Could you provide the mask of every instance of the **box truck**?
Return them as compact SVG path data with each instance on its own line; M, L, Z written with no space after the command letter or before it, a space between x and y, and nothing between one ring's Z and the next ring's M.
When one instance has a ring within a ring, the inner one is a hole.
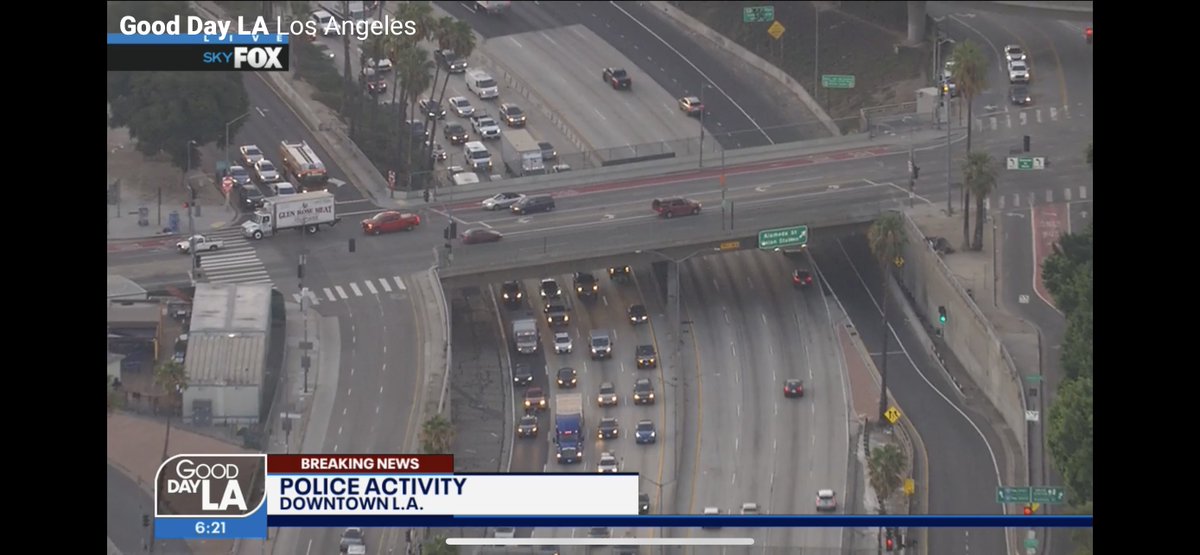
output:
M250 219L242 224L243 235L247 238L259 239L285 229L303 228L307 233L316 233L322 225L334 226L339 220L335 213L335 199L332 193L325 191L312 192L272 197L264 202L262 208L256 210Z
M501 137L501 154L505 166L513 176L518 177L529 175L541 175L546 173L541 147L528 131L524 129L517 129L504 132Z

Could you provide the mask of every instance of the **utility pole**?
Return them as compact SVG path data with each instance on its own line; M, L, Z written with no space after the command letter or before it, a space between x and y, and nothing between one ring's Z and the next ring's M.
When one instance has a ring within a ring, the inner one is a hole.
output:
M705 90L707 86L702 79L700 87L700 98L701 112L699 116L700 126L699 153L699 167L703 168L703 146L705 130L704 125L705 112L708 110L704 102Z
M230 142L230 126L249 115L252 113L248 111L225 124L225 166L227 172L230 165L230 154L229 150Z
M947 214L952 216L954 214L951 200L952 194L952 163L951 140L951 126L950 107L951 97L948 84L943 86L943 94L945 110L946 128L947 132L946 139L947 167Z
M191 266L190 273L193 277L193 283L197 274L198 262L195 241L194 215L194 205L197 197L196 192L188 180L191 168L191 148L196 142L189 139L186 144L186 167L183 177L184 186L188 194L187 208L188 212L189 234L189 255L191 259Z

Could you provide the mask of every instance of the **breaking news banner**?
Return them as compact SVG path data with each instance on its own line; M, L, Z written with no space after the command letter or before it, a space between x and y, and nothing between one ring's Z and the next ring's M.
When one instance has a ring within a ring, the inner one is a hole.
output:
M639 476L635 473L521 474L453 473L453 455L177 455L162 463L156 483L155 537L159 539L261 539L267 536L267 527L429 526L435 523L449 524L456 517L611 516L637 516ZM529 495L530 491L572 491L572 495L546 497Z

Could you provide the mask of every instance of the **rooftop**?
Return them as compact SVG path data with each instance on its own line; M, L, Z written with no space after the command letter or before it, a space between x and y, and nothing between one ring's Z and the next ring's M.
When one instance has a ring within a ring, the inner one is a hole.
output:
M195 293L186 360L186 367L190 385L262 385L268 340L271 289L269 285L242 284L198 284Z

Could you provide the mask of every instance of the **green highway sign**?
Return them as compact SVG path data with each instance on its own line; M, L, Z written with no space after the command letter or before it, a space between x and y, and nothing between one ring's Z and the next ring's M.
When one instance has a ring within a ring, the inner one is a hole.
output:
M775 18L774 13L774 6L759 6L757 7L747 7L743 8L743 19L744 23L772 22Z
M1064 488L1058 487L1032 487L1032 501L1037 503L1052 504L1062 504L1065 499L1065 492Z
M1036 550L1038 547L1038 540L1035 538L1026 538L1024 541L1024 545L1025 549L1030 550Z
M1031 502L1031 487L1010 487L1002 486L997 488L996 493L996 502L1000 504L1015 503L1027 503Z
M808 226L795 226L795 227L772 229L760 231L758 235L758 248L767 250L781 247L796 246L803 246L807 244L808 240Z
M822 75L822 88L829 88L850 89L855 87L855 76L851 75Z
M1006 157L1006 170L1045 170L1045 157Z

